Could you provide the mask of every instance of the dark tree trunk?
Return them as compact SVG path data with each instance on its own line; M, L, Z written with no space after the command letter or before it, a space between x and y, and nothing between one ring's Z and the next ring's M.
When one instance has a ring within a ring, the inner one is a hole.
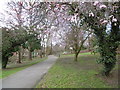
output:
M108 62L110 63L105 62L104 65L105 70L104 68L102 74L106 76L109 76L112 69L114 68L115 64L115 63ZM113 58L113 60L114 60L114 59Z
M50 54L51 56L53 52L52 47L52 40L51 43L51 47Z
M103 29L104 28L96 30L95 31L94 33L96 34L98 42L97 41L98 45L98 50L100 54L100 56L99 63L103 64L104 67L102 71L102 75L109 76L110 74L110 73L115 66L116 64L116 50L118 46L118 45L115 40L117 34L113 31L117 31L118 29L111 31L110 35L107 37L105 37L104 33L105 33Z
M22 47L21 58L22 60L24 57L24 49Z
M42 51L40 49L39 54L42 59Z
M36 57L35 56L35 52L33 50L32 54L32 58Z
M99 47L100 59L100 63L102 63L104 67L102 73L102 75L109 76L111 71L113 71L111 70L115 67L117 59L116 58L116 50L118 46L118 44L116 44L111 40L106 40L101 38L101 40L99 37Z
M18 54L18 62L16 63L21 63L21 51L19 49Z
M29 49L29 60L32 60L32 53Z
M5 69L7 65L8 61L8 57L2 56L2 69Z
M78 59L78 54L80 53L75 53L74 61L76 61L77 63Z
M46 48L44 44L44 48L42 54L44 58L46 55Z
M102 73L102 75L109 76L110 74L110 73L115 66L116 64L116 60L117 62L116 57L116 50L111 50L108 46L107 48L106 46L107 50L104 50L105 48L104 49L103 47L103 52L100 52L101 60L101 61L105 61L103 63L104 67Z

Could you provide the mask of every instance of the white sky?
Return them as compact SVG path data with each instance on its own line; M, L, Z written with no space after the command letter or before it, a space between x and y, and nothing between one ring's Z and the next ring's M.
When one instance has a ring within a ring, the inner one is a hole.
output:
M7 6L7 2L11 1L9 0L0 0L0 19L1 21L1 18L5 18L5 12L3 11L5 11ZM4 26L4 23L0 21L0 25L0 26ZM4 14L4 15L3 16L3 14Z
M6 3L11 0L0 0L0 13L3 13L5 8L6 8Z
M7 3L11 1L24 1L22 0L0 0L0 19L1 21L1 18L7 18L7 16L5 12L5 11L7 8ZM4 23L0 21L0 25L1 26L5 26L5 24ZM24 0L27 1L36 1L34 0ZM43 1L41 0L40 0L38 1Z
M5 11L3 10L6 9L6 3L10 1L24 1L22 0L0 0L0 13ZM35 1L33 0L27 0L30 1ZM44 0L40 0L38 1L42 1Z

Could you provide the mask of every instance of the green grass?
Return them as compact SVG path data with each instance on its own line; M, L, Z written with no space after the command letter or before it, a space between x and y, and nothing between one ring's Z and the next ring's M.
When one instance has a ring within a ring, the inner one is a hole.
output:
M76 54L64 54L62 55L60 56L62 57L72 57ZM92 55L91 52L86 52L88 53L79 53L79 57L81 55Z
M8 66L8 68L1 71L0 72L0 78L4 78L10 75L22 70L28 67L43 61L47 59L46 57L41 59L37 58L33 58L35 59L31 61L28 61L22 64L12 65L12 64Z
M97 75L100 71L101 70L100 66L102 65L98 65L96 62L96 57L97 59L98 55L82 54L79 58L77 63L73 61L73 58L68 55L64 57L63 56L57 60L56 64L54 64L52 68L49 71L44 77L41 81L36 87L37 88L105 88L118 87L116 86L112 86L105 82L105 80L101 79L103 78L97 76Z

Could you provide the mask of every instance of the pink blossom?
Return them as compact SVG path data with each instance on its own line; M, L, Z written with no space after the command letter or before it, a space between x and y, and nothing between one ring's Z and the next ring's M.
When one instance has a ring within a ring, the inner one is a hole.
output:
M58 8L62 6L60 4L56 4L56 8L57 6Z
M79 9L77 8L74 10L77 11Z
M94 15L91 11L91 13L89 13L89 17L92 17L90 16L94 17Z
M69 21L72 19L70 18L66 19Z
M117 20L118 19L114 18L113 17L112 22L117 22Z
M23 2L18 2L21 7L23 4Z
M99 1L95 1L93 5L95 6L99 4Z
M65 7L64 6L60 7L64 10L65 10Z
M59 8L54 8L55 11L59 10L57 9Z
M75 20L74 16L72 16L71 21L74 22Z
M81 2L83 4L86 2Z
M116 22L115 24L114 22L114 26L117 26Z
M108 17L110 18L115 17L112 15L110 16Z
M69 2L69 4L72 4L72 2Z
M75 16L76 18L78 15L78 13L76 13Z
M107 8L106 5L100 5L100 9Z
M105 24L109 22L106 20L100 20L101 24Z

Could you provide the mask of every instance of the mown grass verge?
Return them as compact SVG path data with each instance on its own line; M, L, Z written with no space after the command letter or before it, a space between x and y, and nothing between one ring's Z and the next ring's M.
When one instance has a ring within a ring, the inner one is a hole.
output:
M73 57L71 55L61 56L49 71L44 77L41 81L36 87L37 88L108 88L117 87L117 80L116 78L118 77L113 77L107 78L107 79L101 76L98 76L99 73L101 69L101 65L98 65L96 62L96 58L100 55L96 54L98 55L91 55L89 52L88 54L80 55L79 56L78 62L74 62Z

